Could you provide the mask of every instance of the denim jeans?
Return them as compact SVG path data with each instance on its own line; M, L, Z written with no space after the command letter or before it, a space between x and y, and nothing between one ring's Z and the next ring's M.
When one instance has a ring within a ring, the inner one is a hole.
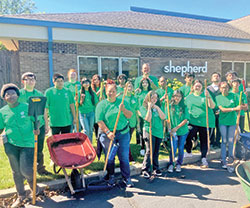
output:
M159 152L160 146L162 139L154 136L152 134L152 146L153 166L153 170L158 170L159 168ZM144 158L142 167L142 171L146 170L144 171L150 172L150 163L151 165L150 158L150 142L149 138L144 138L146 146L146 152Z
M172 137L174 150L174 154L175 156L176 152L178 146L178 158L176 164L181 165L182 165L183 161L184 153L184 147L188 133L187 134L179 136L177 135L174 137ZM172 150L171 148L170 157L170 164L173 164L172 154Z
M95 112L91 112L86 114L79 113L79 116L80 122L84 132L88 137L92 144L93 130L95 119Z
M120 163L120 167L122 176L125 180L126 179L130 178L130 174L129 157L129 150L130 136L129 132L124 134L118 133L116 133L115 138L113 142L114 145L114 143L118 144L118 147L117 152ZM104 150L106 156L108 149L110 140L107 137L105 133L101 133L99 138ZM115 160L114 158L111 162L110 159L107 165L107 171L109 175L114 175L115 164Z
M17 192L19 196L25 196L24 183L24 179L27 179L28 183L32 188L33 180L33 166L34 148L22 147L15 146L7 142L4 145L5 152L8 157L12 171L13 176L16 187Z
M236 128L236 126L235 125L229 126L224 125L220 125L220 130L222 138L221 147L221 158L223 163L226 163L227 152L226 147L228 144L228 157L233 158L233 151L234 135Z

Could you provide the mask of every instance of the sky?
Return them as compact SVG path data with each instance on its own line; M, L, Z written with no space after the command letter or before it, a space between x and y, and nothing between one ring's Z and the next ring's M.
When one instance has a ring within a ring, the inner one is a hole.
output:
M229 19L236 19L250 14L250 0L185 0L126 0L122 1L116 0L33 0L35 3L37 8L35 12L56 13L65 13L88 12L118 11L129 11L131 6L141 7L146 8L164 10L168 11L199 15Z

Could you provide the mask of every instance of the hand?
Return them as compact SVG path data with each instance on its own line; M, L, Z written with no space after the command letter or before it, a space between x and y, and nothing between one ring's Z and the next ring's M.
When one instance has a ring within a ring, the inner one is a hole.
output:
M76 125L76 120L77 119L73 118L73 125Z
M139 88L138 87L135 91L135 93L141 93L141 89Z
M33 130L33 131L35 135L39 135L40 133L40 129L36 130Z
M172 137L176 136L176 132L177 130L178 129L175 128L171 129L170 134Z
M151 102L148 102L148 107L151 108L155 105Z
M48 134L50 130L50 127L46 125L45 128L45 134Z
M248 92L246 91L244 91L244 93L247 97L248 96Z
M109 132L107 135L107 136L110 140L114 140L115 136L113 133L114 132Z
M209 97L209 93L207 89L205 89L205 96L208 97Z
M81 94L81 99L84 99L85 98L85 94Z
M124 103L123 105L122 102L119 106L119 109L123 112L125 109Z
M233 109L236 111L240 111L241 110L241 106L239 105Z

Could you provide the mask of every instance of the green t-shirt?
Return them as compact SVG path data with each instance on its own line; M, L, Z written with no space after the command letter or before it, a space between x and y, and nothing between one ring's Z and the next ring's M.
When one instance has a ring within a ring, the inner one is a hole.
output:
M243 91L242 92L242 104L247 104L247 97ZM230 92L236 95L239 101L240 99L240 94L241 92L240 91L236 93L235 93L231 91ZM241 110L240 115L243 116L245 115L245 111L243 110Z
M132 128L136 127L137 120L136 117L136 112L138 109L138 103L136 98L132 95L130 96L125 96L125 99L130 105L132 113L133 113L130 119L129 120L129 126Z
M193 94L188 95L185 100L185 103L188 109L188 111L190 115L190 124L203 127L206 127L206 110L205 97L204 93L200 94L202 95L196 96ZM211 128L215 128L215 117L214 113L212 109L208 107L208 113L209 127Z
M18 101L21 103L27 103L28 105L29 101L29 98L35 96L40 96L44 97L43 93L35 89L31 92L26 91L25 89L22 89L18 92L20 92L20 95ZM40 115L39 117L38 115L38 119L40 122L40 127L42 127L45 123L44 119L44 115Z
M68 81L64 83L64 88L68 89L72 94L73 98L75 97L75 92L76 94L75 87L77 85L78 92L81 88L81 83L78 81L77 81L74 83Z
M13 145L21 147L34 147L34 143L33 124L30 116L28 116L28 105L25 103L19 103L19 105L13 108L11 108L7 105L0 109L0 129L5 129L5 134L6 132L8 142Z
M140 77L137 77L134 84L134 88L135 90L139 87L140 83L143 78L143 76L138 76ZM154 76L150 75L149 77L153 82L156 86L157 88L158 86L158 79Z
M157 110L156 109L152 109L152 117L151 121L152 125L152 135L159 138L164 138L163 131L163 122L160 117ZM143 128L149 133L150 123L147 121L145 119L147 113L147 109L143 106L142 105L139 109L141 116L144 120Z
M220 106L224 108L232 108L237 107L239 103L239 99L238 99L237 95L234 94L229 92L228 96L226 96L220 95L216 96L216 102L218 107ZM219 124L224 125L230 126L231 125L236 125L237 115L236 111L228 112L224 112L220 111L219 116Z
M171 128L174 128L179 125L182 121L186 119L189 120L190 118L190 116L187 107L184 105L182 108L179 104L177 105L171 105L169 106L170 110L171 126ZM187 122L186 124L177 130L176 134L179 136L181 136L187 134L189 131ZM168 112L166 107L165 112L165 114L167 117L168 120Z
M183 93L184 98L188 96L189 95L191 91L191 87L186 85L183 85L182 88L181 86L179 90Z
M141 106L142 105L145 98L148 92L149 91L141 91L141 92L136 94L135 96L138 102L138 105Z
M160 88L156 90L156 92L158 95L160 99L165 95L165 90L161 88ZM169 99L170 100L171 100L174 90L172 88L168 87L167 91L168 89L168 94L167 92Z
M113 103L108 101L107 99L103 100L97 104L95 118L96 116L96 122L103 121L110 131L113 131L118 113L119 111L119 106L121 103L122 99L120 98L116 98L116 101L114 102ZM121 112L118 123L117 128L118 131L123 129L127 126L128 122L128 120L123 113L124 112ZM126 109L131 111L131 109L129 104L125 99L124 101L124 105ZM129 128L127 128L120 133L127 133L129 130Z
M74 99L71 92L68 89L64 88L60 90L54 87L50 87L52 88L47 89L45 93L46 99L47 97L46 107L49 110L50 124L51 127L61 127L68 126L72 124L71 113L70 104L74 104Z
M96 104L98 103L98 99L96 93L94 92L93 91L94 95L94 104L95 102L94 106L91 99L92 99L91 93L90 95L89 91L85 91L85 97L84 101L82 105L80 105L80 91L79 94L79 112L85 114L92 112L96 111L95 110Z

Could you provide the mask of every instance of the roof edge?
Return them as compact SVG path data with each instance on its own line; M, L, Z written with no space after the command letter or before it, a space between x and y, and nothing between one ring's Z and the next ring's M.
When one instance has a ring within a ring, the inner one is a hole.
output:
M250 44L250 39L234 38L219 36L214 36L195 34L178 33L174 32L157 31L151 30L140 29L126 28L107 26L97 25L83 24L71 23L59 22L51 21L23 19L19 18L1 17L0 15L0 23L7 24L15 24L19 25L38 26L42 27L61 28L74 29L87 30L98 31L107 32L111 32L124 33L133 34L148 35L166 37L182 38L197 39L205 40L220 41L229 42L246 43Z
M131 11L138 12L154 14L164 15L178 17L194 19L201 20L217 22L225 23L230 21L233 19L226 19L222 18L212 17L197 15L190 14L184 13L174 12L162 10L151 9L139 7L131 6L130 9Z

